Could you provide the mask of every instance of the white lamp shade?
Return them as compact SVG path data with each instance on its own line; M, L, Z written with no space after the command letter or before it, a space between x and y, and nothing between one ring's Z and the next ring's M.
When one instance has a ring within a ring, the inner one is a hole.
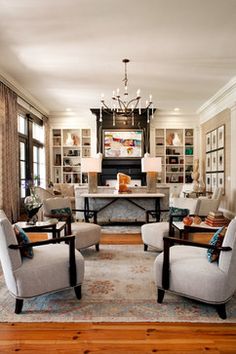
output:
M145 157L141 159L141 162L142 172L161 172L162 170L161 157L153 157L155 158L149 157Z
M91 157L87 158L82 158L81 161L81 171L84 172L95 172L100 173L102 170L101 165L102 159L98 158L94 158Z

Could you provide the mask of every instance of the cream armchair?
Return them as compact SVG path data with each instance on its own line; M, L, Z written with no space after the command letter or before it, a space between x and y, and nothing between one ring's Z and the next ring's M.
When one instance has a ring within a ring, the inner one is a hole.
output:
M223 189L219 187L220 188L215 188L211 198L203 197L200 196L198 199L199 200L198 209L196 210L196 214L202 216L206 216L208 215L210 211L214 212L218 211L222 197L223 191Z
M64 198L60 197L50 198L43 201L43 208L44 218L50 218L54 217L67 222L67 234L72 234L76 236L75 241L75 246L77 250L80 250L95 245L97 251L99 251L99 245L101 234L101 226L93 223L79 222L72 222L72 214L71 203L70 199L65 197ZM69 211L69 213L65 214L65 211Z
M158 302L162 303L166 289L167 290L189 298L210 304L215 305L219 315L222 319L226 319L226 310L225 305L232 297L236 289L236 279L235 275L236 261L236 219L232 219L228 227L221 247L205 244L200 244L185 240L168 237L164 237L164 252L158 255L154 263L155 281L158 292ZM207 249L218 249L220 252L218 261L210 263L207 257Z
M56 292L70 288L74 288L77 298L81 299L81 287L84 277L84 259L80 252L75 249L74 244L74 236L63 237L59 239L54 239L30 243L23 245L19 245L13 228L3 211L0 211L0 258L6 285L11 295L16 299L15 312L17 314L21 313L24 299L32 298L49 293ZM29 247L33 247L34 255L32 259L21 256L20 249ZM69 245L64 243L65 241L69 242Z

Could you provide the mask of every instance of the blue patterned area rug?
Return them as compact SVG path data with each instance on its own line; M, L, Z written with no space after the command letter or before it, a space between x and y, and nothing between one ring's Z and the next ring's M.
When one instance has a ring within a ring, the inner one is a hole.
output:
M22 314L14 315L14 300L6 289L2 274L0 278L0 322L112 322L206 322L215 323L236 322L236 301L234 297L227 305L228 319L224 321L219 318L214 307L210 306L167 293L162 304L156 303L156 290L153 273L153 263L157 253L153 252L143 252L143 245L101 245L101 251L96 253L93 247L82 252L85 259L85 278L82 290L82 300L77 300L73 290L65 291L39 297L35 299L25 300Z

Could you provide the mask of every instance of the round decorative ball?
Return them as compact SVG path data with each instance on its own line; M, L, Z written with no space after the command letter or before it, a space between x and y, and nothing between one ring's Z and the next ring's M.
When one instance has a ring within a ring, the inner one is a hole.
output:
M198 216L194 216L193 221L194 224L199 225L202 221L202 219Z
M184 225L189 226L193 223L193 218L189 216L185 216L187 217L184 217L183 221Z

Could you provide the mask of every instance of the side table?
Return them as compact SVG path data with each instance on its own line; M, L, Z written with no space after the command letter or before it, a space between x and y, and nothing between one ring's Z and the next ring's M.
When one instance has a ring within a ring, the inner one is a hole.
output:
M52 233L52 238L55 238L60 237L60 234L63 229L65 233L65 230L66 222L62 221L58 221L57 219L50 219L46 221L39 221L34 225L30 225L26 223L28 222L20 221L15 223L25 231L28 232L39 232Z
M214 232L220 228L220 226L216 227L212 227L203 222L197 225L198 224L192 224L191 226L187 226L181 221L174 221L172 224L173 231L178 231L179 233L179 237L185 239L186 239L188 234L191 233L199 233Z

